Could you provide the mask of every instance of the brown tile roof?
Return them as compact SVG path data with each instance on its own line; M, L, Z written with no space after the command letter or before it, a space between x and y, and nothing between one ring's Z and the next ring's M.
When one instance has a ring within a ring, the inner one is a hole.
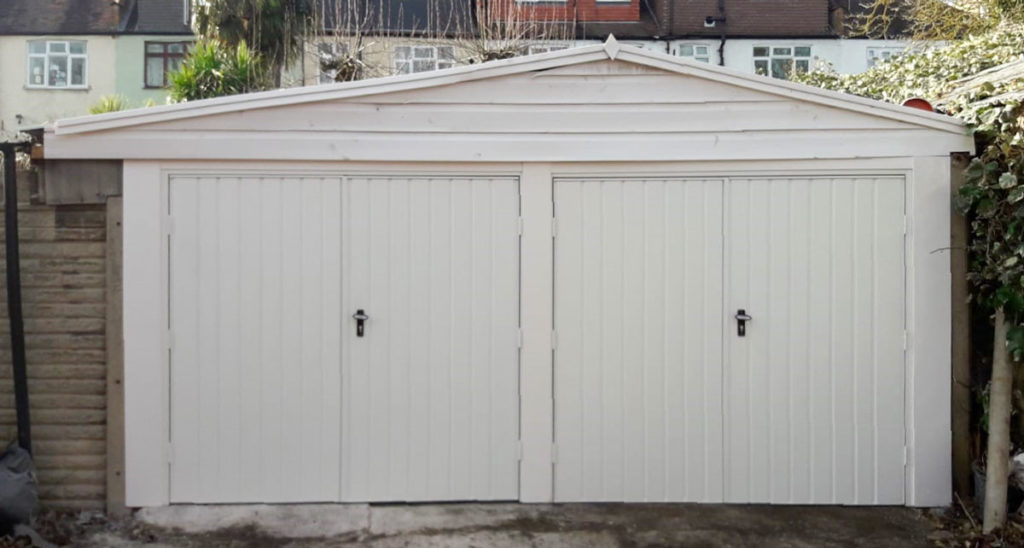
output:
M41 34L112 34L117 32L120 16L120 8L110 0L3 0L0 4L0 35Z

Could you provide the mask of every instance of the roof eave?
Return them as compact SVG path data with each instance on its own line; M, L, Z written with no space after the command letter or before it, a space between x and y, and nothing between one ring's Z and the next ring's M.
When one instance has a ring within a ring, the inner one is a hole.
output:
M605 59L618 59L680 74L713 79L737 86L833 107L889 118L966 136L965 123L954 118L846 94L732 70L621 44L612 35L604 44L588 46L437 71L345 83L276 90L98 115L77 117L56 121L51 132L59 135L84 133L236 111L348 98L446 85Z

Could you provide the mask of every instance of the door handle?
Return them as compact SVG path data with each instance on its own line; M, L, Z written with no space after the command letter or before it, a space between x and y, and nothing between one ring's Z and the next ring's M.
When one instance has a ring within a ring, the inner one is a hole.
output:
M751 321L752 317L746 313L745 309L738 309L736 315L734 316L737 321L737 333L739 337L744 337L746 332L746 322Z
M364 337L364 330L365 322L370 318L365 313L363 309L358 309L356 313L352 316L356 321L356 333L357 337Z

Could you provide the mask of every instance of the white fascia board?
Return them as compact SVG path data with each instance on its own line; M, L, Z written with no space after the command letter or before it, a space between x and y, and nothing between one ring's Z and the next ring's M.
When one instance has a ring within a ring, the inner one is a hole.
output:
M618 43L611 36L606 43L437 71L344 83L277 90L125 111L100 115L71 118L58 121L48 132L58 135L93 132L200 116L255 109L366 96L433 87L609 59L614 59L690 76L707 79L789 98L906 122L963 136L962 150L973 152L974 146L963 122L952 117L767 77L742 72Z

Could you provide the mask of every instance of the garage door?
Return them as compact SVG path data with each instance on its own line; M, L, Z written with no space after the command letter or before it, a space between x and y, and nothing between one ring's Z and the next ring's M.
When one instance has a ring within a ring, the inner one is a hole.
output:
M557 180L555 186L555 323L558 341L555 352L555 500L792 502L796 503L896 504L903 503L904 451L903 389L904 377L904 194L902 178L873 178Z
M270 502L515 499L518 492L518 187L516 179L277 177L173 177L168 191L172 226L168 276L171 343L171 502Z

